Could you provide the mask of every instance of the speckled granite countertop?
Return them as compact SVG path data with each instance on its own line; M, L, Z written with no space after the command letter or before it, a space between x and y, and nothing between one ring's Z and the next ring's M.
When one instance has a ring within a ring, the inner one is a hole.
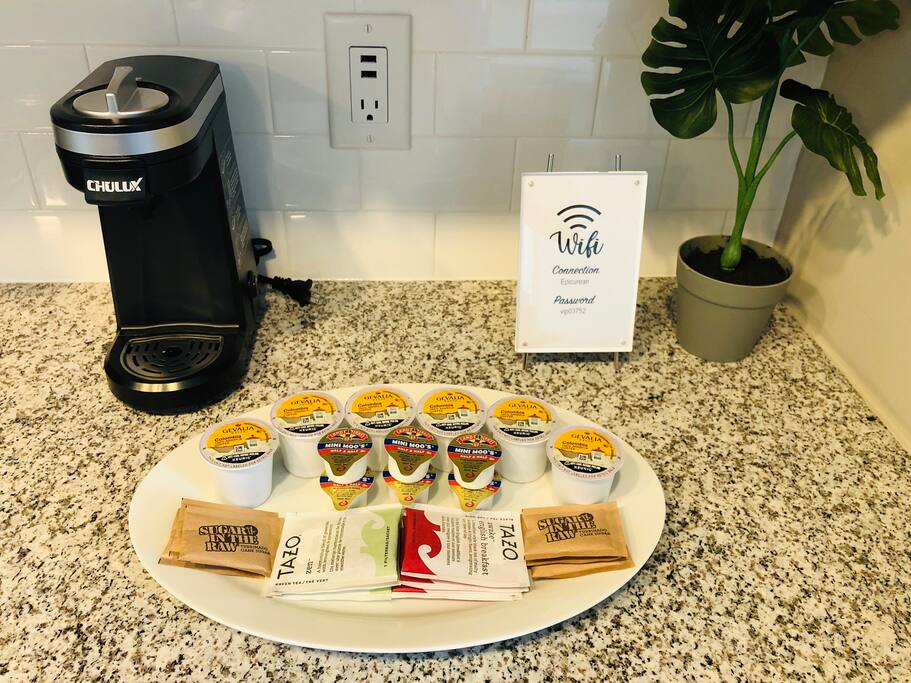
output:
M635 353L617 373L610 363L581 357L544 357L525 372L512 350L513 290L508 283L317 283L314 304L304 311L271 294L247 381L231 398L205 411L173 418L137 414L116 401L106 388L101 369L104 349L115 327L108 287L101 285L0 285L0 409L3 452L0 494L0 680L323 680L349 681L490 680L908 680L911 675L911 471L907 454L791 317L781 312L752 357L735 366L701 363L676 347L669 309L672 280L642 282ZM532 393L603 423L619 433L649 459L667 491L666 531L649 563L624 589L603 604L559 626L516 640L444 655L360 656L287 647L235 632L181 605L144 573L128 542L127 509L136 484L165 453L214 421L268 402L292 389L385 381L450 382ZM372 324L358 327L358 347L347 322L350 309Z

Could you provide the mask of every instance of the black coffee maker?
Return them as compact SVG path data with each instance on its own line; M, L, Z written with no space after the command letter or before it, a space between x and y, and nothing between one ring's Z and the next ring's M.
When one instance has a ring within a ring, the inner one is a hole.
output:
M233 390L244 376L255 333L260 296L254 251L233 144L223 84L218 64L175 56L141 56L107 61L51 107L51 116L57 149L68 182L85 194L86 201L99 209L118 331L104 365L111 391L130 406L151 412L181 412L214 402Z

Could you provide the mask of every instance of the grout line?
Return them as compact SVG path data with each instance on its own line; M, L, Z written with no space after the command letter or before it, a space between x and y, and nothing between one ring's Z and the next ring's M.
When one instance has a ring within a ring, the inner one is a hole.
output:
M41 200L37 184L35 180L35 174L29 161L24 142L23 137L26 133L18 132L16 137L25 166L28 173L32 198L36 206L32 207L34 209L45 209Z
M433 106L432 111L432 115L431 128L435 136L437 132L437 115L438 105L437 101L438 85L438 71L439 55L436 53L431 53L432 57L432 102ZM419 137L412 135L412 138Z
M594 93L594 99L592 117L591 129L590 137L594 137L595 133L594 133L597 120L597 116L598 106L601 94L601 87L605 58L598 59L598 64L596 70L596 77Z
M170 0L169 4L171 9L174 26L176 42L177 46L181 44L181 40L178 20L177 17L177 12L175 2L175 0Z
M534 6L534 0L527 0L526 5L526 12L525 33L523 45L524 52L528 52L530 38L533 27L532 19Z
M517 209L514 208L514 190L517 182L521 182L521 180L517 166L518 154L518 146L519 138L516 136L513 151L512 175L510 179L510 185L509 190L510 194L509 209L510 213ZM519 195L521 198L521 188L519 188Z
M265 71L265 78L266 98L269 108L269 119L271 123L271 133L276 133L278 130L275 114L275 106L272 94L272 72L268 53L263 50L262 54ZM328 96L327 98L327 106L328 104Z
M660 209L661 207L663 197L665 190L665 183L667 179L667 172L672 140L667 140L665 158L662 167L662 178L661 187L659 188L656 209Z

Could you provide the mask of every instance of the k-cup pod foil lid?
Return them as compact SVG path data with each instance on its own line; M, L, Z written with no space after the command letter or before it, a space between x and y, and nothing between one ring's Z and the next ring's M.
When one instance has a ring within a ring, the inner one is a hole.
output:
M452 437L464 433L476 431L484 424L486 411L483 401L472 392L464 388L443 386L430 390L420 400L418 406L418 420L424 428L439 436Z
M553 467L582 480L597 480L606 479L620 469L623 464L623 457L610 435L598 428L571 426L560 430L554 434L548 445L548 456Z
M272 429L263 421L251 418L227 420L210 427L202 436L199 443L199 450L204 459L213 466L225 469L242 469L255 466L273 454L277 445L276 437Z
M488 414L488 423L493 434L498 438L515 443L526 443L531 444L544 442L555 426L556 420L553 408L539 399L529 396L517 395L501 399L492 405Z
M382 385L375 385L358 390L348 399L346 407L346 416L349 424L373 434L383 434L397 427L407 425L413 420L415 408L412 399L404 392L393 387Z
M337 427L343 418L340 408L335 398L323 392L315 391L307 391L283 397L272 405L271 420L273 427L288 436L295 438L313 438L321 436Z

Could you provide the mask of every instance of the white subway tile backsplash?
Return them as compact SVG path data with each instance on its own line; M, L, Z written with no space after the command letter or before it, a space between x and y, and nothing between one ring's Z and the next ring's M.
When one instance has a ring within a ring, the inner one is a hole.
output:
M577 139L553 138L519 138L517 146L513 188L512 209L518 212L520 201L519 185L522 172L536 172L546 170L546 162L549 152L555 155L554 171L614 171L616 154L622 155L622 169L648 171L647 208L657 208L664 168L668 150L668 141L663 139L654 140L581 138Z
M50 129L49 107L89 73L83 48L79 46L0 46L0 89L3 93L0 103L0 129L11 130Z
M394 210L489 211L506 211L509 207L515 141L510 138L415 138L410 150L381 150L362 152L362 204L364 209Z
M281 133L328 134L329 130L328 122L327 101L326 66L324 53L320 51L273 51L268 54L268 59L275 131Z
M692 237L720 233L725 215L724 211L650 211L646 213L640 264L640 277L665 277L674 275L676 271L677 250L682 242Z
M667 11L667 0L64 0L8 0L0 9L0 153L5 173L0 182L0 238L13 245L13 263L0 272L0 279L106 279L97 214L64 179L50 133L49 106L102 62L127 55L174 53L220 63L253 234L273 240L277 254L260 264L266 274L354 278L510 278L516 273L520 173L544 169L548 152L556 154L556 171L611 170L619 152L625 169L649 172L648 206L642 255L642 275L673 275L677 245L689 236L731 229L737 184L726 145L727 117L719 101L717 124L698 140L675 140L655 122L640 83L641 56L656 20ZM406 150L335 150L329 146L323 17L326 12L355 12L412 14L412 146ZM745 234L766 243L773 241L801 144L792 140L763 182ZM765 157L790 128L791 102L779 99L771 118ZM734 134L743 159L759 102L736 107ZM827 60L814 58L786 74L817 88L822 81Z
M437 57L436 133L441 135L538 136L570 136L589 135L591 131L599 65L597 58L532 55L478 55L442 54Z
M428 279L433 277L434 235L434 217L431 213L337 212L306 212L286 215L287 238L293 275L299 278L330 279L368 279L391 280Z
M643 67L639 58L629 57L611 58L604 59L601 71L599 92L595 114L594 135L600 137L649 137L656 138L669 137L668 133L657 124L652 115L648 98L643 90L640 79Z
M455 51L522 50L525 41L527 0L356 0L357 11L367 13L398 13L413 15L413 49L421 51Z
M38 201L41 207L46 209L65 208L76 208L84 210L86 206L83 194L71 186L64 177L56 150L52 133L24 133L21 137L27 160L38 196Z
M697 138L688 140L671 140L659 205L661 209L732 209L736 208L737 178L726 140ZM770 171L763 179L754 201L753 208L757 210L780 209L784 206L793 172L801 146L792 140L781 153ZM739 139L736 144L741 163L745 163L749 149L750 139ZM780 140L776 139L766 139L763 157L763 162Z
M249 207L256 209L286 209L291 210L309 208L329 210L358 209L360 201L358 151L331 149L328 137L307 137L273 136L261 134L235 134L235 143L246 202Z
M514 213L447 213L436 215L435 263L434 276L438 279L454 280L465 279L512 279L517 276L519 217Z
M9 0L0 4L0 44L43 43L134 43L155 45L176 43L177 38L170 0Z
M270 240L273 246L273 252L264 257L259 263L259 270L269 276L276 276L289 277L291 260L287 244L284 217L280 211L266 211L248 210L248 218L253 236Z
M4 256L0 279L6 282L108 281L108 276L99 220L97 210L57 212L0 211L0 239Z
M262 51L248 50L172 47L147 48L131 46L102 47L89 45L86 49L91 69L95 68L103 62L121 57L148 54L164 54L189 57L217 62L220 67L224 83L232 129L236 132L272 132L272 117L265 55Z
M323 14L329 12L349 12L353 10L353 0L269 0L265 2L258 0L173 0L181 42L190 45L233 46L318 49L323 47Z
M562 51L617 55L640 55L649 42L651 28L667 9L666 0L533 0L528 43L529 50Z
M0 210L9 209L24 209L37 208L38 204L35 198L28 167L17 133L0 133L0 158L3 162L3 172L0 176Z
M413 53L412 58L412 110L411 114L412 136L418 136L433 135L434 130L435 55L423 53Z

